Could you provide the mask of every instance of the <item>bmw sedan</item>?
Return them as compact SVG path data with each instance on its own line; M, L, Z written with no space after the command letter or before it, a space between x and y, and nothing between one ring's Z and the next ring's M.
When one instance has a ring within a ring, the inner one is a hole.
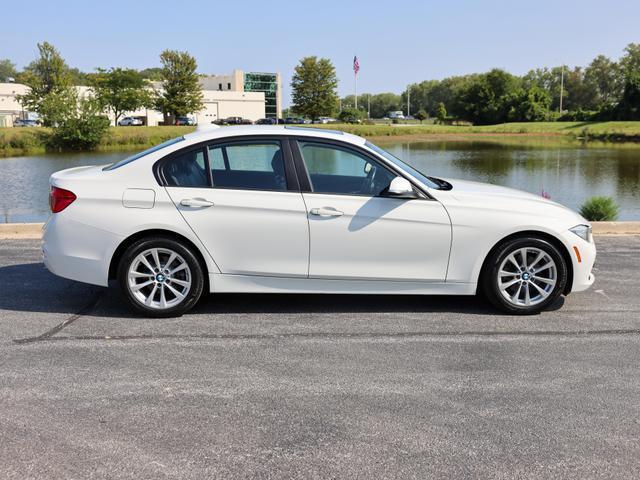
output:
M44 229L43 248L45 266L56 275L102 287L117 281L129 306L144 315L160 317L179 315L191 309L205 292L483 295L498 308L510 314L534 314L552 305L560 296L587 289L594 281L592 271L596 253L590 226L580 215L546 198L499 186L428 176L362 138L341 132L290 126L243 126L222 128L209 125L110 165L73 168L55 173L51 178L50 204L52 213Z

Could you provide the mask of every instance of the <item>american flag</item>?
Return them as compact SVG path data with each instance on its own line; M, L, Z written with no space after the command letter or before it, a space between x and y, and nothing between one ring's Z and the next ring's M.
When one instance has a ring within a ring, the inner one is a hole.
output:
M358 56L354 56L353 65L354 74L357 75L359 71L360 68L359 61L357 57Z

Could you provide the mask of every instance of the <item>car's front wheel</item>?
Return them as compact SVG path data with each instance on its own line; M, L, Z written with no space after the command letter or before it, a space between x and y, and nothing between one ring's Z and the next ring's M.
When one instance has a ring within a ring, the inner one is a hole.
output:
M538 313L555 302L565 289L568 275L567 266L563 256L554 245L540 238L526 237L508 240L499 245L489 257L481 279L483 291L492 304L505 312L513 314L533 314Z
M121 258L118 271L118 279L126 300L133 309L147 316L158 317L180 316L194 306L202 294L204 286L204 273L199 261L191 250L181 243L171 238L159 237L151 237L139 240L128 247Z

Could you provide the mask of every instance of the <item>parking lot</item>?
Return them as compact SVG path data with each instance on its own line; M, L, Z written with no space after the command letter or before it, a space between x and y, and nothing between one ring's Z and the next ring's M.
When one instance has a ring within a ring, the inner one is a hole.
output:
M597 236L596 284L590 291L571 295L556 309L531 318L500 315L476 298L454 297L279 295L211 295L189 314L175 319L139 319L125 309L116 292L53 277L41 264L38 240L0 240L0 478L461 478L640 478L640 236Z

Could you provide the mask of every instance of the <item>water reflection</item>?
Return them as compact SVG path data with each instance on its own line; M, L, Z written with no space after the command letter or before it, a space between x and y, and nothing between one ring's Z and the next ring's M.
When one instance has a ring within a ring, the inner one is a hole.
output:
M608 195L614 197L620 205L620 220L640 219L640 147L587 147L577 144L569 145L544 144L528 145L507 143L468 141L387 143L381 146L429 175L471 180L503 185L539 194L544 191L550 194L552 199L577 210L587 198L596 195Z
M555 200L576 210L588 198L594 195L608 195L616 198L621 207L620 220L640 220L640 146L625 147L607 145L586 147L567 142L544 142L525 139L508 141L452 141L383 143L382 146L426 173L447 178L459 178L504 185L538 194L544 190ZM76 166L110 163L126 157L131 152L111 152L83 154L61 155L50 154L0 159L0 222L19 222L42 221L48 217L48 178L55 171Z

